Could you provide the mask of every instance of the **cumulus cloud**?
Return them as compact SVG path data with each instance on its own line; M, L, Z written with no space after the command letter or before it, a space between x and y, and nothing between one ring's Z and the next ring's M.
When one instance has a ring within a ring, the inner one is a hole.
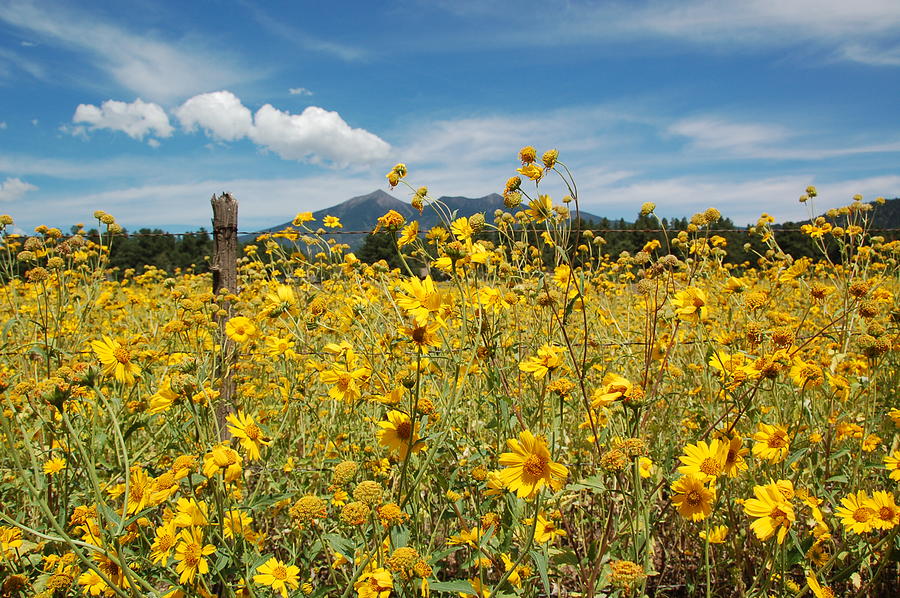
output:
M355 162L371 162L386 156L391 146L377 136L361 128L352 128L335 112L312 106L308 107L300 114L285 113L267 104L257 111L252 139L257 143L273 151L285 159L320 161L324 159L340 164L349 164Z
M0 121L0 130L3 130L7 128L7 123L4 121Z
M141 140L153 131L156 136L163 137L171 136L173 129L164 110L158 104L145 102L139 99L129 103L113 100L107 100L99 107L89 104L80 104L76 109L73 119L74 123L86 123L93 129L107 129L123 132L135 139Z
M300 87L298 88L289 88L288 92L292 95L312 96L313 92L305 88Z
M33 191L39 188L18 178L9 177L0 184L0 202L5 202L18 200L28 192Z
M357 163L368 163L386 157L391 146L376 135L361 128L353 128L336 112L313 106L307 107L300 115L282 111L269 104L264 105L253 115L234 94L227 90L193 96L174 111L183 128L190 132L200 128L209 136L217 140L230 141L248 138L261 147L277 154L284 159L316 163L329 162L342 166Z
M251 133L253 126L252 112L242 104L239 98L229 91L219 91L193 96L173 112L187 132L192 132L201 127L207 135L221 141L234 141L246 137Z

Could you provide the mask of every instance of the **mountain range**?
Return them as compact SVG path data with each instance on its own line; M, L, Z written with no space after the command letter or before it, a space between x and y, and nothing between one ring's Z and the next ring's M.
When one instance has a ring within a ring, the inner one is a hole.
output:
M420 230L426 231L442 222L434 208L427 206L421 214L406 201L402 201L380 189L368 194L354 197L334 206L313 212L315 222L307 223L308 228L316 229L322 225L325 216L333 216L340 219L343 229L327 229L327 237L333 237L338 243L346 243L356 249L365 239L365 234L342 234L341 231L372 231L377 224L377 219L391 209L404 216L407 221L419 220ZM443 196L437 199L449 208L456 218L469 217L477 213L483 213L491 223L495 209L504 209L502 195L493 193L482 197L472 198L457 196ZM290 221L259 231L263 233L277 232L293 225ZM600 220L597 216L581 211L581 216L585 219ZM247 235L240 238L241 243L254 240L254 235Z

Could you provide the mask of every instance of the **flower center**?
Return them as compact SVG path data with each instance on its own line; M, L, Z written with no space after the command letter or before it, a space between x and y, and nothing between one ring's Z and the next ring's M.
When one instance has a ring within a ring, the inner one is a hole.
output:
M778 431L771 436L768 441L768 446L771 448L784 448L787 444L786 439L784 433Z
M258 440L261 435L261 431L255 423L247 425L245 429L245 433L247 437L253 440Z
M113 350L113 355L118 362L123 364L129 363L130 359L130 352L126 349L122 347L118 347Z
M872 510L867 507L860 507L855 510L853 514L853 518L855 521L863 523L869 521L874 513Z
M283 581L287 579L288 575L286 568L281 565L279 565L272 569L271 575L278 580Z
M893 508L889 506L882 506L879 510L878 514L879 518L885 521L893 520L895 513Z
M196 567L201 559L201 548L199 544L195 543L189 543L184 552L184 562L190 567Z
M775 525L787 525L786 513L779 508L775 507L770 514L770 518L774 521Z
M412 427L410 422L406 421L403 421L396 425L396 432L398 437L403 440L408 440L411 436Z
M707 457L701 464L699 469L704 473L710 476L718 476L721 469L719 463L715 458Z
M535 454L531 454L526 460L523 465L523 470L532 477L544 477L547 467L547 458Z
M691 506L696 506L702 503L702 499L700 494L697 490L693 490L686 495L686 502Z

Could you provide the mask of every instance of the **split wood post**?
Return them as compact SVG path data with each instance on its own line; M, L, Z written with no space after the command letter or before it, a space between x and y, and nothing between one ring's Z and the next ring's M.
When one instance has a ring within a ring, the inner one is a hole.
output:
M227 295L237 294L238 202L230 193L223 193L219 196L212 195L214 253L212 257L213 292L218 300L219 310L216 316L222 343L222 349L216 364L216 376L220 379L219 396L214 405L220 439L225 440L231 436L227 433L226 417L234 411L234 402L236 387L233 377L233 368L237 355L235 343L225 333L226 322L232 317L232 304Z

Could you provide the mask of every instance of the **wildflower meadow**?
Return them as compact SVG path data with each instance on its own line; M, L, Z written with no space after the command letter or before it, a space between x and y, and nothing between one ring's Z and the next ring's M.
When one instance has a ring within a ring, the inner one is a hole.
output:
M879 203L848 197L846 207L818 216L815 188L797 189L811 216L802 231L820 251L817 259L786 254L768 215L741 233L755 244L751 261L729 263L714 206L693 216L685 230L668 230L649 202L640 211L659 225L654 238L621 255L605 254L603 233L580 228L578 183L557 152L524 147L513 161L497 212L461 218L432 197L411 168L399 163L386 177L420 212L435 211L444 224L425 230L393 211L378 218L377 230L391 234L401 267L365 263L327 235L341 226L340 219L298 214L290 228L261 237L240 249L237 287L214 293L212 275L188 270L112 270L107 260L121 230L112 215L96 211L99 236L39 226L31 236L12 234L13 217L2 216L0 375L0 597L392 597L893 596L900 594L900 512L895 493L900 482L900 312L899 243L869 229ZM550 179L568 192L553 198L542 190Z

